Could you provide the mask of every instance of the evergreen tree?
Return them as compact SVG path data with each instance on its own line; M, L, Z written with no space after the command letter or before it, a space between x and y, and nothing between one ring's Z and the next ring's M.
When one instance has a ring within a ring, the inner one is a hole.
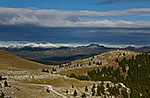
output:
M75 89L73 96L76 97L77 95L77 91Z
M119 67L120 68L116 69L112 67L103 67L101 70L97 69L93 69L87 72L87 75L76 76L75 78L82 80L100 81L111 81L115 83L122 83L126 86L131 89L131 98L139 98L141 93L143 98L150 98L150 91L149 86L150 88L150 81L149 83L150 77L149 78L150 74L150 55L145 53L134 56L136 57L132 56L131 58L127 59L125 57L120 61L118 61ZM111 94L117 96L115 95L119 94L119 91L117 87L109 87L109 92L110 90ZM102 86L98 85L97 90L97 95L100 96L102 94L104 94L104 91ZM94 90L92 90L95 94L94 89L95 87L91 88ZM127 93L123 92L124 96L126 96L126 94ZM125 75L125 74L127 74L126 78ZM129 70L126 70L127 69Z
M4 87L8 87L8 84L6 80L4 82Z
M117 64L119 61L117 57L115 61L116 61Z
M66 90L66 93L68 93L68 90Z
M107 83L106 87L109 88L109 84Z
M73 84L72 87L73 88L74 88Z
M126 56L125 52L124 54L123 52L123 56Z
M49 93L50 92L49 89L46 89L46 92Z
M4 98L4 93L2 92L0 96L0 98Z
M97 96L101 96L101 88L99 84L97 87Z
M95 94L95 90L96 89L92 88L92 96L96 95Z
M72 74L68 77L72 78L76 78L76 75L74 73L70 73Z
M45 72L44 68L43 67L42 72Z
M0 82L2 80L2 76L0 76Z
M95 88L96 87L94 83L92 88Z
M85 92L88 92L88 89L86 85L85 90Z
M91 62L89 62L89 66L91 66Z
M52 71L56 71L55 67L54 69L53 67Z

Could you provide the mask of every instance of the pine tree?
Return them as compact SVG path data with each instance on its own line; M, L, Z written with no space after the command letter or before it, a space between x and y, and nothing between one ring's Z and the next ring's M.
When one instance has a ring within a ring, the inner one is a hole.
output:
M68 93L68 90L66 90L66 93Z
M95 88L96 87L94 83L92 88Z
M75 89L73 96L76 97L77 95L77 91Z
M72 78L76 78L76 75L74 73L70 73L72 74L68 77Z
M97 95L100 96L101 96L101 89L99 84L97 87Z
M73 84L72 87L73 88L74 88Z
M125 52L124 54L123 52L123 56L126 56Z
M8 87L8 84L6 80L4 83L5 88L6 87Z
M85 92L88 92L88 89L86 85L85 90Z
M96 89L92 88L92 96L96 95L95 94L95 90Z
M2 92L0 96L0 98L4 98L4 93Z
M89 66L91 66L91 62L89 62Z
M46 89L46 92L49 93L50 92L49 89Z
M106 87L109 88L109 84L107 83Z
M44 68L43 67L42 72L45 72Z
M0 76L0 82L2 80L2 76Z
M54 69L53 67L52 71L56 71L55 67Z
M115 61L116 61L116 62L117 64L119 60L118 59L117 57Z

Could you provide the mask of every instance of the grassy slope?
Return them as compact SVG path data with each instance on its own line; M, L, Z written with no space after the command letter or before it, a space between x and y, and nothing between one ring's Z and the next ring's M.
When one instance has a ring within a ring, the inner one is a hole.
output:
M98 55L94 56L94 58L92 62L91 59L92 57L85 59L78 60L71 62L73 66L74 65L79 64L88 65L89 62L91 62L91 65L95 65L92 63L93 61L97 62L99 61L103 63L103 66L98 67L82 68L69 70L65 71L61 71L60 74L70 75L71 73L75 73L77 75L82 75L87 73L88 71L93 69L94 68L100 68L100 69L104 67L104 66L108 67L109 66L113 66L115 69L118 68L118 65L115 61L117 57L119 60L119 61L125 57L128 59L129 58L133 56L134 54L134 56L138 54L138 53L133 52L129 51L125 51L122 50L118 51L112 51L108 52ZM118 56L121 54L125 53L125 52L129 53L125 56Z
M45 68L51 68L51 67L43 65L43 64L38 63L26 60L12 54L2 50L0 50L0 70L4 69L13 70L33 70ZM26 82L29 83L44 84L48 84L59 87L60 86L72 86L70 85L81 86L88 85L89 82L86 83L85 81L83 82L76 79L71 79L59 78L61 77L57 78L57 77L53 79L47 79L33 80L27 81L23 80L22 83Z
M42 64L38 63L23 59L19 57L5 51L1 50L0 51L0 68L3 69L10 69L10 70L14 69L18 70L16 69L22 70L20 69L25 70L34 70L44 68L51 68L48 66L46 66Z
M2 50L0 50L0 69L20 70L32 70L44 68L50 68L42 64L36 63L31 61L25 60L19 57ZM35 79L28 81L17 81L23 83L23 84L26 83L44 84L48 84L53 86L56 87L65 87L65 89L67 89L71 87L71 85L73 85L77 87L84 87L92 84L91 82L87 81L82 81L75 79L66 79L62 77L63 78L57 77L55 78L45 79L33 80ZM32 96L37 96L37 93L39 93L38 98L44 98L40 96L45 96L47 94L47 96L50 96L46 93L46 91L45 89L36 87L37 86L31 86L24 85L23 89L19 88L20 90L19 92L17 91L14 93L18 94L19 97L17 98L24 98L23 96L27 96L29 93L27 92L33 91L31 95L34 95L29 97L31 98L35 98ZM101 60L105 62L106 61L108 61L109 64L104 65L107 66L113 64L117 67L117 63L114 63L114 60L117 58L109 58L109 56L111 56L115 54L117 54L117 55L124 52L125 51L114 51L112 55L112 52L107 52L100 55L96 55L94 59L94 60L98 61ZM80 68L82 69L77 69L60 72L63 74L64 74L68 75L72 73L79 74L85 74L87 71L93 69L91 68ZM92 58L86 58L88 59L77 60L72 62L72 64L88 64L91 59ZM132 56L133 54L136 55L136 53L134 53L127 56L126 57L128 58ZM13 86L18 88L18 86L15 85ZM120 60L123 58L121 57L118 59ZM19 95L23 94L25 95L21 96ZM37 92L40 91L42 92ZM21 94L19 93L22 92Z

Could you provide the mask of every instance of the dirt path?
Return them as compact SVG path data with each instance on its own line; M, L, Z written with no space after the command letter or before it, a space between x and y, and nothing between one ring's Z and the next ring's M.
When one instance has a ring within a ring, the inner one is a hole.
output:
M47 87L48 89L49 90L57 95L62 97L63 98L67 98L67 97L59 93L53 89L52 85L39 84L28 84L26 85L38 86Z

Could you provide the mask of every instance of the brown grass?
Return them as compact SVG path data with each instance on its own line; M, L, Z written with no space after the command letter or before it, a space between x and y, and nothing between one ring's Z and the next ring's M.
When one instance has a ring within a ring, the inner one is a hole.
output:
M131 51L126 51L120 50L122 51L112 51L108 52L98 55L94 56L95 62L99 61L103 61L105 60L109 63L103 66L97 67L84 68L80 68L76 69L77 68L73 69L59 72L59 74L70 75L71 73L75 73L77 75L81 75L85 74L90 70L97 68L102 69L104 67L113 66L115 70L116 69L120 66L117 65L119 64L115 62L116 58L109 58L109 56L113 56L112 52L113 53L116 55L119 55L121 53L128 52L132 53L131 54L124 56L118 58L117 56L118 60L119 59L120 62L124 57L127 59L132 58L130 57L135 56L140 53L129 52ZM72 62L72 65L80 64L84 64L82 65L87 64L87 66L90 60L91 62L91 56L90 58L78 60Z
M58 73L60 74L67 75L71 75L71 73L73 73L77 75L79 75L88 74L86 73L90 70L100 68L98 67L92 67L88 68L85 68L73 69L65 71L62 71Z
M5 69L12 70L12 69L17 70L32 70L44 68L52 68L50 66L46 66L42 64L34 62L27 60L24 59L14 55L3 50L0 50L0 67L1 69Z
M90 85L91 83L87 81L81 81L73 78L69 78L68 80L68 78L66 79L62 77L56 77L58 78L48 79L35 80L27 81L23 81L21 82L29 83L38 84L42 84L51 85L57 87L69 87L73 85L77 87L84 87Z

